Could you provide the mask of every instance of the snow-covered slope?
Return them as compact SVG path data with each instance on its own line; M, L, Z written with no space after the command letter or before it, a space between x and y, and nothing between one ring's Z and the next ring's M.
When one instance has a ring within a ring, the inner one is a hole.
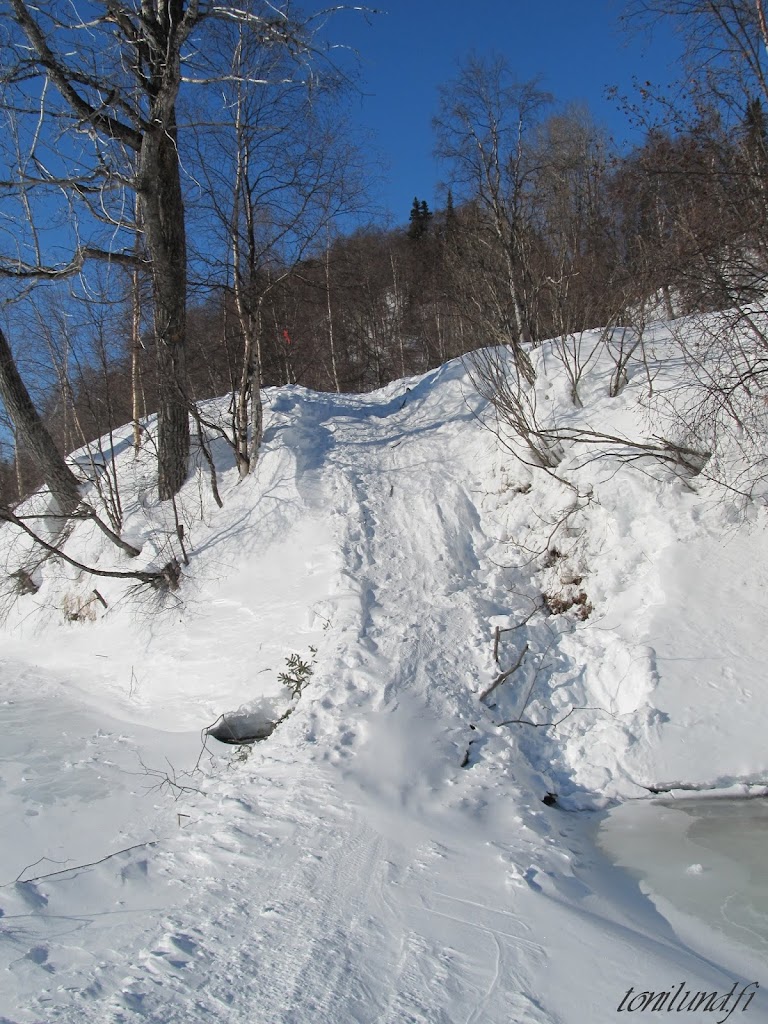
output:
M364 397L317 394L295 387L270 392L263 452L255 475L239 485L220 441L216 450L224 509L214 506L203 470L187 484L179 502L190 560L178 593L161 596L116 580L98 580L100 595L74 623L66 615L91 599L94 581L51 561L40 569L42 588L10 608L0 644L0 814L4 835L0 860L0 1020L15 1022L251 1022L275 1024L370 1022L586 1024L612 1020L629 985L719 990L758 971L749 954L703 936L695 948L677 935L631 878L607 862L594 845L597 812L617 800L649 797L648 786L754 787L765 780L763 744L768 712L760 700L768 643L760 629L766 565L763 513L737 518L713 488L650 463L629 467L570 448L555 475L520 464L481 421L489 414L458 360ZM614 433L647 431L643 366L618 398L608 398L610 367L597 361L583 390L584 410L571 409L563 377L547 348L539 352L538 406L562 424L585 422ZM176 521L151 498L151 459L133 461L126 430L119 465L128 538L143 548L137 563L162 565L176 545ZM200 736L224 712L271 722L294 708L269 738L243 751ZM66 550L101 568L133 565L87 524L79 524ZM293 654L312 671L296 702L278 678ZM0 540L7 559L19 556L19 542L7 525ZM657 373L671 372L660 330Z

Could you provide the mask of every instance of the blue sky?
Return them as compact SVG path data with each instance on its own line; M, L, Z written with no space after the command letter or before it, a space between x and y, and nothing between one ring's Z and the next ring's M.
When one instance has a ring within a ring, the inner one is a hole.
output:
M443 172L431 154L434 144L431 121L436 111L438 85L454 78L458 62L471 51L481 54L497 52L505 56L521 81L540 76L542 86L561 102L584 101L621 143L631 133L623 116L606 97L606 87L616 84L623 93L631 93L633 76L658 82L676 76L680 49L671 33L660 28L650 40L646 34L629 39L617 22L623 6L619 0L474 0L386 0L378 5L387 12L367 18L346 12L328 27L328 37L357 48L361 63L361 93L351 103L356 124L372 131L373 163L381 176L376 198L398 223L406 222L414 194L437 206L440 200L436 186Z

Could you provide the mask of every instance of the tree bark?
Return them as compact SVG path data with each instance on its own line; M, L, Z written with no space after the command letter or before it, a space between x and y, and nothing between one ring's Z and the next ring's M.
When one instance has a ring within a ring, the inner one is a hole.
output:
M135 91L111 68L96 80L84 60L97 51L86 49L82 59L73 51L60 57L55 50L56 33L72 26L51 29L53 42L33 13L37 8L25 0L10 0L12 13L34 52L35 71L51 81L77 120L79 132L84 124L105 138L116 140L138 155L138 203L153 271L153 290L158 371L158 477L160 500L172 499L186 479L189 448L188 397L186 393L185 353L186 331L186 257L184 213L177 142L176 100L181 82L181 49L195 25L202 19L199 0L142 0L140 14L132 4L113 2L106 4L118 43L132 59L131 69L139 95L149 100L146 118ZM93 82L104 87L99 93L108 97L95 106Z
M146 403L142 403L143 392L140 362L142 348L141 333L141 281L138 268L134 267L131 271L131 397L134 452L138 456L142 442L142 430L140 421L142 414L146 417ZM141 214L137 195L135 199L136 220L137 228L134 241L135 254L138 259L141 254L141 236L140 232Z
M333 314L331 296L330 259L330 243L328 239L326 246L325 259L325 276L329 341L332 375L335 389L337 393L341 393L335 347Z
M81 501L78 482L55 445L37 410L19 373L5 333L0 328L0 396L14 425L17 438L21 438L26 449L38 465L62 515L67 516L75 510Z
M147 249L151 260L152 270L159 400L158 417L158 483L160 500L168 500L178 492L186 479L189 448L188 396L186 392L186 293L187 287L184 207L176 140L175 119L172 114L165 121L155 125L143 135L139 157L139 203Z
M261 308L259 308L256 318L255 336L253 342L255 353L250 379L250 442L248 450L249 466L249 471L253 472L259 456L263 435L264 414L261 387L261 340L262 318Z

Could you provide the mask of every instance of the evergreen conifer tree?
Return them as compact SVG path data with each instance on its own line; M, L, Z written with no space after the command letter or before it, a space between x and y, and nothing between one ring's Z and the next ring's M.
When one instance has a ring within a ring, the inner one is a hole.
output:
M419 201L418 197L414 197L409 219L408 237L416 241L428 232L430 222L433 216L425 200Z
M452 191L449 187L447 194L446 200L445 215L446 223L451 224L455 221L456 215Z
M421 212L418 198L414 197L409 217L408 237L412 239L417 239L422 234L421 225Z

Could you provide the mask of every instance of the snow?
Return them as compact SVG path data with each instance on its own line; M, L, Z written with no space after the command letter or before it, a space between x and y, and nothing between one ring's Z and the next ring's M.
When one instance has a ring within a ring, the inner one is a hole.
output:
M283 1024L372 1022L584 1024L612 1020L628 988L727 990L760 979L758 956L733 938L682 925L600 849L595 832L609 806L650 800L649 787L763 792L768 707L759 699L768 644L761 626L767 566L764 511L739 508L703 477L688 478L650 460L630 466L570 443L554 475L519 462L459 360L368 395L321 395L294 386L267 392L265 442L256 473L240 484L223 442L213 442L224 509L216 509L202 462L178 499L189 559L179 591L165 595L108 578L95 582L108 608L93 600L77 622L64 614L89 602L95 581L52 560L36 571L42 588L9 604L0 641L0 818L5 826L0 861L0 1020L14 1024L232 1021ZM629 384L617 398L609 398L610 361L596 358L579 392L585 408L576 410L551 346L537 350L536 408L553 422L635 437L657 433L648 394L649 365L631 363ZM127 538L143 550L133 561L82 522L66 541L69 554L102 568L159 567L179 551L173 512L153 498L151 457L133 458L126 427L118 457ZM665 327L659 325L650 359L657 394L681 372ZM223 716L252 733L282 719L266 740L235 748L203 734ZM312 671L298 699L279 680L293 654ZM4 560L21 557L25 546L7 525L0 532ZM689 857L678 869L688 885L707 885L707 873ZM758 1021L767 1008L759 992L747 1011ZM224 415L226 403L210 403L208 416Z

